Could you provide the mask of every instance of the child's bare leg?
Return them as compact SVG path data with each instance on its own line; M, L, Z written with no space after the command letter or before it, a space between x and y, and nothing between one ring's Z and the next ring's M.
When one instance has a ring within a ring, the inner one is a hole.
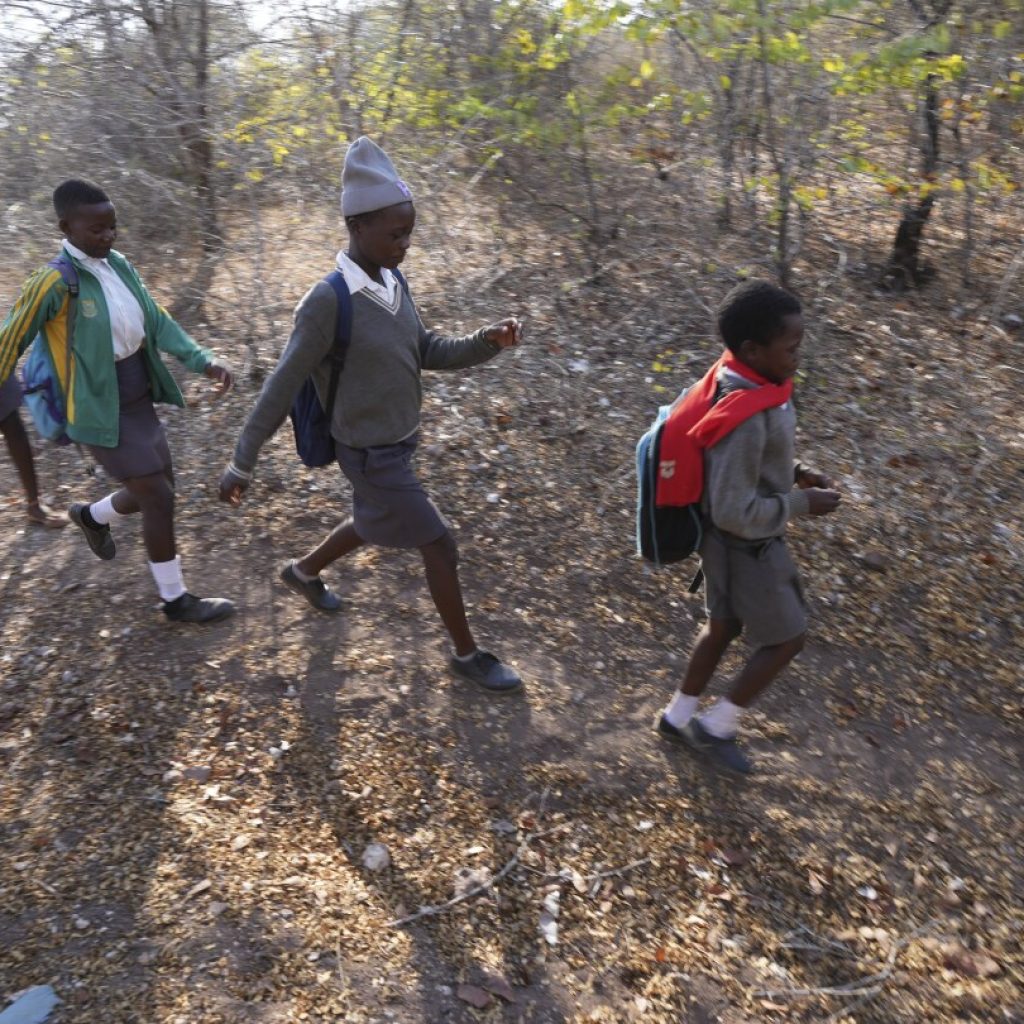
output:
M12 460L16 468L29 506L38 506L39 498L38 484L30 441L19 413L15 408L0 424L0 431L3 435Z
M176 558L176 548L174 528L174 514L175 500L173 486L164 472L126 480L124 489L130 500L125 501L125 513L136 505L143 515L142 534L150 563L160 563L168 562ZM117 500L122 492L116 492L112 499L118 514L124 514L117 506Z
M351 518L346 520L334 529L323 542L305 556L292 564L305 578L315 578L330 564L360 547L365 543L356 532Z
M741 708L747 708L757 697L804 648L806 634L802 634L797 637L778 645L759 648L750 658L733 680L729 698L732 703Z
M137 497L127 485L109 495L104 501L109 502L112 509L118 516L137 514L143 510ZM168 468L163 472L173 493L174 487L174 477L172 468ZM90 508L90 513L95 513L98 503L94 503ZM106 518L99 518L98 522L107 522Z
M443 623L453 642L456 655L461 657L472 653L477 647L468 625L458 574L458 548L452 535L447 532L437 540L420 548L424 563L429 590Z
M680 688L662 713L658 728L661 733L676 741L680 738L679 732L695 714L700 698L731 641L740 634L742 627L737 620L709 618L700 631L691 653Z
M741 633L741 624L735 620L722 620L710 619L705 622L694 645L680 688L681 693L688 696L700 696L704 691L728 646Z
M801 651L805 641L805 633L777 645L761 647L753 654L734 679L728 697L719 701L708 711L700 716L699 723L708 734L721 740L731 740L737 734L741 712L753 702L756 698ZM728 755L742 763L746 763L746 758L732 750ZM743 771L750 770L748 765L737 769Z
M113 509L118 515L127 515L139 513L141 510L141 506L136 498L127 487L123 487L109 496Z
M35 523L51 528L59 528L67 525L68 520L63 516L56 513L41 502L40 497L31 444L18 410L14 409L0 424L0 428L19 476L26 499L28 517Z
M167 471L126 480L123 485L128 497L121 503L126 511L137 506L143 516L142 531L151 572L162 600L164 613L171 621L198 623L212 622L226 617L234 612L234 605L229 601L219 598L198 598L188 592L184 581L180 560L177 556L174 524L175 494L172 471ZM122 492L117 492L109 499L112 503L121 499Z

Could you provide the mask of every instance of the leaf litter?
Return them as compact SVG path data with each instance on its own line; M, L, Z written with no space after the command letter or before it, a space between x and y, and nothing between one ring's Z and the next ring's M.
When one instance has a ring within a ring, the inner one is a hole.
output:
M61 1000L55 1021L234 1022L261 1012L300 1021L429 1021L461 1010L490 1019L773 1021L1003 1020L1018 1007L1022 975L1019 732L1022 631L1019 401L1011 378L999 369L981 313L949 331L941 293L895 301L843 279L810 310L816 333L800 383L801 449L815 465L851 483L844 512L792 531L793 550L806 570L814 617L810 647L750 718L751 745L765 772L740 786L651 738L648 724L674 687L700 614L676 574L651 574L631 557L631 446L660 400L714 353L701 309L677 298L679 274L711 301L733 283L727 274L681 263L678 252L647 252L644 275L610 270L600 288L573 286L546 302L544 237L522 235L519 280L482 295L425 255L425 316L459 329L529 306L536 348L463 375L426 379L424 480L458 525L474 621L528 677L524 701L497 706L446 681L443 649L416 563L366 552L337 574L352 609L330 627L271 587L275 561L334 524L347 492L297 465L283 433L266 449L258 499L241 515L213 506L209 482L253 397L239 392L206 418L170 417L181 494L180 530L190 563L234 581L247 613L220 631L186 635L156 621L133 527L125 527L116 580L126 600L105 606L110 581L69 538L23 536L5 550L0 711L0 994L8 998L45 978ZM46 454L47 475L77 494L92 489L69 452ZM464 265L491 265L493 245L467 236ZM389 851L388 870L371 871L361 859L372 843ZM17 508L4 506L0 519L15 537ZM53 600L38 600L38 579L52 579ZM673 371L646 381L656 355ZM9 466L0 462L4 493L16 493ZM909 364L925 351L930 380ZM979 501L950 501L968 485Z

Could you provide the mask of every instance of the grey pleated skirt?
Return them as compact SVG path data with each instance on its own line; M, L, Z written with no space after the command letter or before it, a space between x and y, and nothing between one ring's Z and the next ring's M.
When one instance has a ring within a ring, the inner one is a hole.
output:
M421 547L438 539L449 530L449 525L434 503L425 492L412 467L412 459L418 443L418 433L393 445L356 449L336 442L335 448L338 461L353 490L353 519L356 532L364 542L381 546L401 548Z
M5 383L0 387L0 421L4 420L22 404L22 392L17 372L13 372Z
M139 350L131 356L115 363L119 394L119 441L116 447L86 446L94 458L109 476L120 481L160 473L170 473L172 465L170 452L164 429L158 418L152 401L150 382L143 353Z

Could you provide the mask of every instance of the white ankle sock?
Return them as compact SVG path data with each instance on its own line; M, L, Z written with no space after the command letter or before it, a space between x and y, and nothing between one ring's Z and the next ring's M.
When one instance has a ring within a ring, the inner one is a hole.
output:
M464 655L452 654L456 659L461 662L469 662L478 652L478 648L473 648L475 649L468 654Z
M294 559L291 564L292 570L297 578L303 583L307 583L318 577L315 576L310 576L302 572L298 567L298 562Z
M681 691L677 691L663 713L663 717L675 728L681 728L693 717L699 702L699 696L684 695Z
M158 563L149 562L150 569L157 586L161 599L166 602L174 601L186 592L179 557L175 558L169 561Z
M101 525L108 525L122 517L122 514L117 512L112 505L113 493L89 506L89 513L95 522Z
M727 699L722 698L707 712L699 717L700 724L710 733L719 738L732 738L738 731L739 720L742 709Z

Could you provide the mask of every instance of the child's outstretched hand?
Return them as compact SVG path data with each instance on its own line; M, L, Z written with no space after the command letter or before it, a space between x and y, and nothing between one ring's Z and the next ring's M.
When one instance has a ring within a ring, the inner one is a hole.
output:
M233 374L227 367L215 362L211 362L204 370L204 375L217 382L214 392L215 398L220 398L230 390L234 382Z
M815 516L825 515L834 511L839 505L841 501L841 494L836 490L814 487L806 488L808 500L808 507L810 515Z
M833 484L832 480L824 474L815 471L804 469L800 473L796 480L797 486L802 489L815 488L828 489L832 488Z
M236 475L231 469L227 467L219 480L219 500L230 504L235 507L240 506L243 496L249 485L248 481Z
M485 332L486 339L502 349L513 347L518 344L521 336L522 325L520 321L514 318L507 318L487 328Z

